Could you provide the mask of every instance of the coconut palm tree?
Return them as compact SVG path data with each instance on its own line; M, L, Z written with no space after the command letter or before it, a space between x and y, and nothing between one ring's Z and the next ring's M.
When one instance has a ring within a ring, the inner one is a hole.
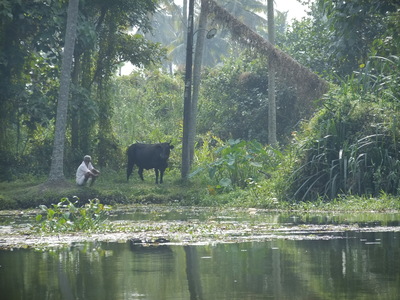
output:
M180 7L172 1L165 0L160 2L160 6L156 13L151 16L151 24L152 30L148 32L143 33L147 39L154 42L158 42L165 46L168 50L168 54L169 60L164 63L165 68L172 72L172 64L179 65L184 64L185 50L184 42L186 37L186 27L187 21L185 16L181 7Z
M196 45L195 50L194 60L193 77L193 90L191 108L191 114L189 132L189 146L190 164L193 162L195 141L197 122L197 111L200 83L201 70L204 51L205 39L208 35L207 28L207 18L208 12L206 2L201 1L201 12L200 12L198 29Z
M153 15L152 25L153 29L151 33L146 33L146 38L152 41L159 42L166 46L169 51L169 59L174 65L183 66L185 62L187 23L187 0L183 0L183 7L179 6L172 1L164 0L160 2L160 8L157 13ZM267 7L262 1L256 0L237 0L233 1L229 0L218 0L218 3L229 12L251 28L258 31L262 36L267 37L266 27L267 21L261 16L267 12ZM218 29L219 33L213 39L208 41L205 45L203 61L203 65L214 66L221 61L222 57L230 55L232 49L238 50L238 44L229 38L228 30L223 27ZM195 6L195 19L199 19L200 10L200 6ZM195 40L198 32L198 27L194 28ZM211 28L217 25L210 24ZM194 4L199 4L199 0ZM196 25L199 22L195 21Z
M67 22L64 51L62 60L60 84L57 109L55 134L50 172L48 182L59 182L65 180L63 169L65 136L67 125L67 115L68 107L69 91L71 80L71 72L73 55L75 43L77 23L79 8L79 0L70 0L68 5Z

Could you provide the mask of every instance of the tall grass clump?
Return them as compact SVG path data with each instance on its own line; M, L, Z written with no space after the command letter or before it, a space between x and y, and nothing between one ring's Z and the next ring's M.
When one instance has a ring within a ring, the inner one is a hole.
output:
M324 107L307 123L303 127L303 131L297 137L295 141L299 155L297 164L288 177L287 195L296 200L332 199L342 194L347 195L369 195L376 196L383 192L394 195L398 195L400 191L400 163L399 146L400 124L399 120L400 98L400 86L397 81L400 75L399 57L381 58L374 57L356 74L342 83L340 87L331 90L326 96L323 102Z

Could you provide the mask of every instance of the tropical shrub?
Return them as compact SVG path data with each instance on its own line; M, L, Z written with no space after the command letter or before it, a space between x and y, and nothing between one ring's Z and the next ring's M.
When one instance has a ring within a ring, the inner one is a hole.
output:
M229 191L237 187L243 188L256 185L257 181L264 180L270 176L270 173L279 162L279 151L269 147L265 147L260 143L256 141L233 140L231 139L215 150L213 154L214 160L201 166L190 175L192 177L200 172L207 171L210 179L214 182L214 185L209 187L210 192L225 191Z

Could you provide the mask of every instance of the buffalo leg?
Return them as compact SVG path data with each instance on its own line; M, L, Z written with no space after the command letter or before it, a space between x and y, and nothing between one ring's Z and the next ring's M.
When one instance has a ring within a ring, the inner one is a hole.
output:
M128 159L127 172L127 181L128 181L133 169L134 163L135 162L133 162L129 160Z
M143 174L143 168L139 167L138 173L142 181L144 181Z
M156 179L155 183L158 184L159 171L156 167L155 169L155 173ZM162 183L161 180L160 183Z

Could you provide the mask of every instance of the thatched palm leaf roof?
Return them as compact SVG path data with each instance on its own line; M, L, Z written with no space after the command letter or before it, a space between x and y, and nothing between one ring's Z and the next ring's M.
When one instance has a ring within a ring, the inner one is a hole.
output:
M266 56L275 63L278 76L286 81L290 85L296 87L299 96L304 99L316 99L322 96L328 89L328 83L309 70L309 69L303 66L287 54L273 46L270 42L266 40L232 15L213 0L203 0L208 7L208 11L215 21L228 28L231 33L233 38L244 45L255 49L261 54Z

